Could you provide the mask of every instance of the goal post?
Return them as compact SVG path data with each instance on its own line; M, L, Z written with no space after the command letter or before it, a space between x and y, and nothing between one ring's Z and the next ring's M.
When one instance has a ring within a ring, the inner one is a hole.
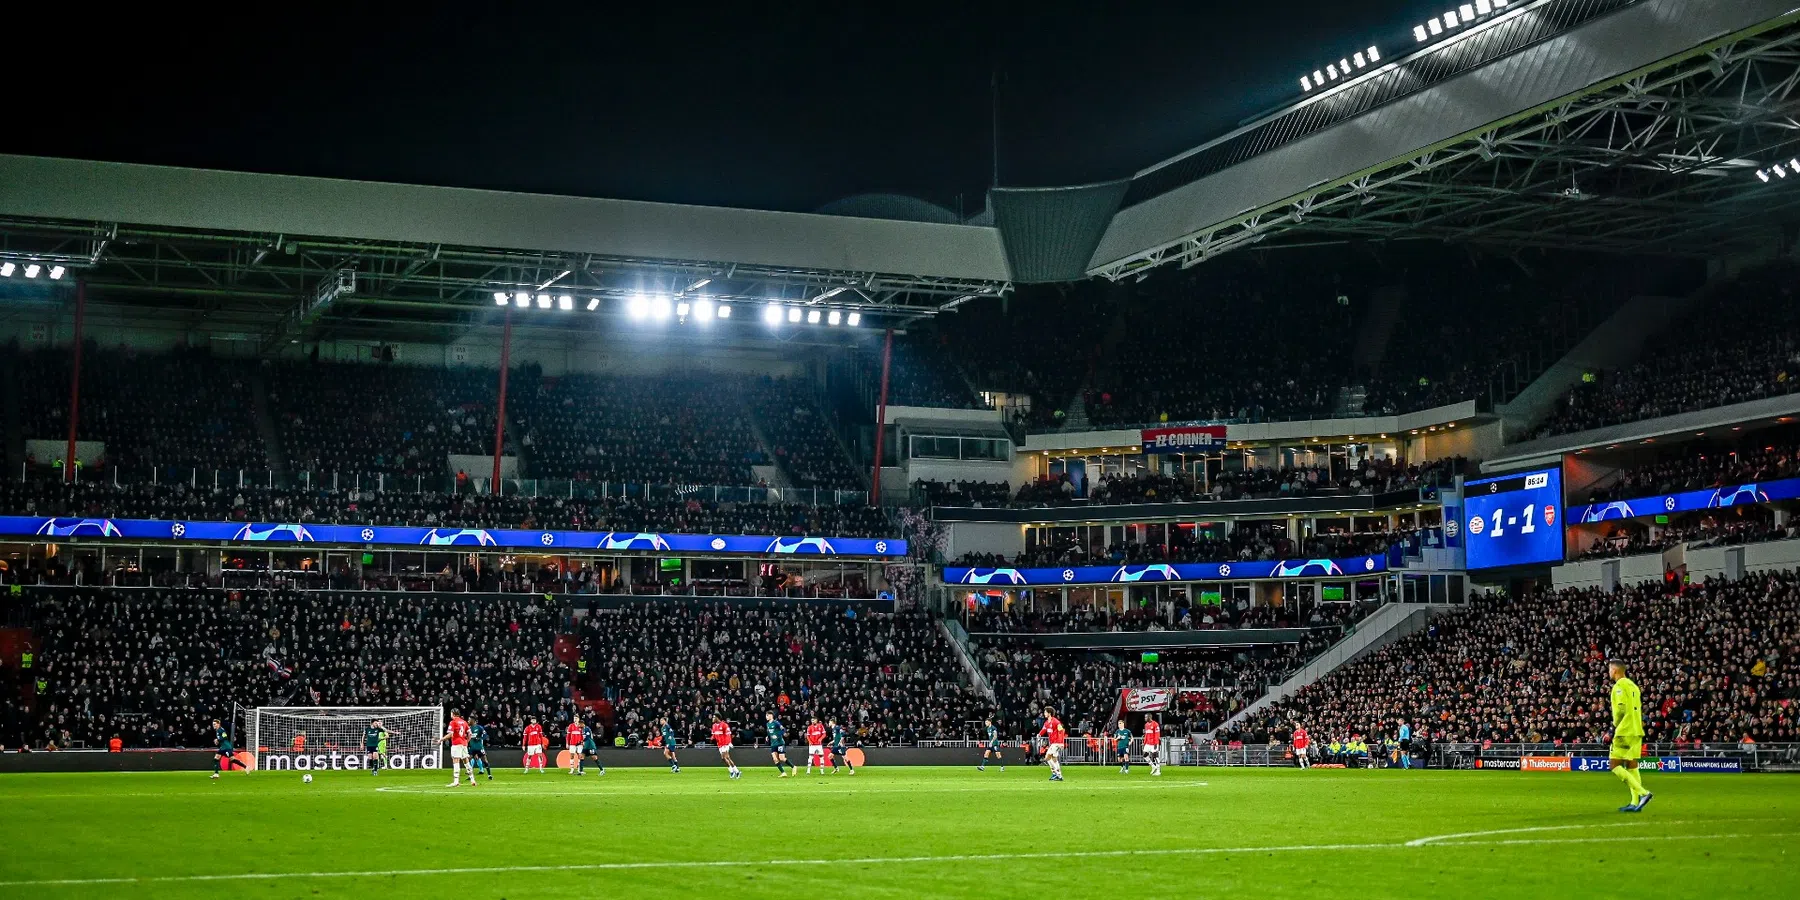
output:
M309 771L364 770L369 766L364 744L365 729L373 719L380 719L389 736L381 767L395 769L438 769L443 767L442 737L445 730L445 714L442 706L419 707L260 707L248 710L248 748L254 753L256 769Z

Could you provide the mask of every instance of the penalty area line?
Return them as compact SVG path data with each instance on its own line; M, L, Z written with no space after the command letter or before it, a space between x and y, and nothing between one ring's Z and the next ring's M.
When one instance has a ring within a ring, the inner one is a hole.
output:
M1496 845L1523 845L1636 841L1715 840L1793 836L1798 832L1637 835L1626 837L1566 837L1462 841L1443 843L1388 842L1219 847L900 856L880 857L659 861L333 871L21 880L0 881L0 888L259 881L286 879L383 878L410 876L481 875L644 870L689 870L744 867L811 867L853 865L884 865L957 862L1002 862L1057 859L1135 858L1270 853L1403 850Z

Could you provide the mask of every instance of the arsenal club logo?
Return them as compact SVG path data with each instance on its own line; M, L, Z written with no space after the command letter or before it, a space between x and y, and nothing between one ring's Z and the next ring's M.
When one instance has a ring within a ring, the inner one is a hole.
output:
M1554 505L1547 505L1543 506L1543 513L1546 527L1553 526L1556 518L1556 509Z

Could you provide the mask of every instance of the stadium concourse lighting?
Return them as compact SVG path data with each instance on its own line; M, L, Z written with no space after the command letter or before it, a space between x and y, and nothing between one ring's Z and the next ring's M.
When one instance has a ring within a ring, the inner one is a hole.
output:
M496 304L500 306L504 306L508 304L509 300L509 295L504 292L495 292L493 295Z
M854 327L859 325L861 320L861 316L859 312L852 311L848 315L846 320L847 326Z
M764 321L771 326L775 326L780 323L782 316L780 304L773 302L769 302L765 307L763 315Z
M560 295L557 300L558 308L563 311L569 311L573 309L573 298L569 295Z

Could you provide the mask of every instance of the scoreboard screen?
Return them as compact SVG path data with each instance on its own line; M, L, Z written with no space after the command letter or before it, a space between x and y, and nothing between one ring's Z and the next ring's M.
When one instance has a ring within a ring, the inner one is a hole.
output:
M1518 565L1560 562L1563 558L1563 541L1559 521L1562 496L1560 467L1529 471L1464 482L1464 525L1467 569L1472 570Z

